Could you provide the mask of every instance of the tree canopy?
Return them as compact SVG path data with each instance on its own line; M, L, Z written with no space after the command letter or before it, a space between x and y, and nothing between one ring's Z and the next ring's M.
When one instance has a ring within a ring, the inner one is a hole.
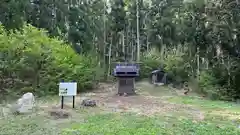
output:
M0 21L6 29L1 29L3 38L1 42L1 48L10 47L15 48L16 51L27 44L32 47L41 48L41 42L45 42L45 47L59 48L63 43L67 46L73 48L74 52L70 51L70 54L66 52L59 52L55 55L61 55L61 61L66 57L71 57L73 64L78 68L85 67L77 65L84 59L78 60L80 56L85 58L85 55L91 55L91 59L99 61L99 65L105 72L105 77L110 76L111 67L111 63L115 61L122 60L135 61L139 60L143 62L142 67L142 77L146 77L148 72L153 69L159 64L162 64L167 71L180 81L196 80L200 93L205 93L211 97L230 100L240 98L240 89L238 81L240 77L239 67L240 37L240 5L238 0L131 0L60 0L56 1L52 0L9 0L0 3ZM49 39L46 37L40 40L42 33L28 33L26 36L26 29L30 29L25 23L33 25L30 27L37 32L36 28L42 28L48 31ZM37 57L42 57L41 52L47 53L49 49L39 50ZM95 67L95 65L90 64L86 66ZM86 75L88 79L93 77ZM0 52L4 53L4 48ZM61 62L57 67L61 67ZM19 30L14 32L10 30ZM58 56L54 56L55 60ZM24 34L19 34L23 31Z

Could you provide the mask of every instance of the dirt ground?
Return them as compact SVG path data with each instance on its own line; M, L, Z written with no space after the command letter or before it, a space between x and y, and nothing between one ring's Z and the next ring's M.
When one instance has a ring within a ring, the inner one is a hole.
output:
M60 109L60 98L58 95L54 96L41 98L36 100L36 106L34 112L27 114L12 116L14 115L8 115L7 105L3 104L0 107L3 110L0 119L0 130L3 131L0 135L13 134L18 134L23 135L27 134L38 135L55 135L61 134L62 130L67 129L73 129L72 125L75 123L77 125L87 123L89 118L93 118L102 120L104 119L97 116L105 116L110 117L111 115L125 117L129 112L131 116L135 114L143 118L142 115L151 116L152 119L159 118L161 122L172 123L173 125L176 121L180 122L185 120L189 120L195 123L208 122L222 126L229 125L229 123L239 127L240 121L239 105L217 101L216 102L202 98L194 92L190 92L187 96L182 94L184 91L174 89L174 88L166 86L154 86L146 82L138 82L136 85L136 91L137 95L124 97L116 95L117 91L116 84L105 84L107 83L100 84L99 88L91 92L81 93L76 97L75 107L73 110L71 98L64 98L64 109ZM81 102L85 99L94 99L97 103L97 107L82 107ZM26 123L30 127L26 128ZM60 119L59 115L62 115Z
M98 112L94 112L96 113L101 113L98 111L105 112L132 112L141 115L169 115L173 114L183 116L187 116L197 120L203 120L204 116L203 112L200 111L195 109L190 106L186 105L170 103L165 100L166 97L171 97L173 93L177 94L180 92L173 89L161 86L160 85L157 89L161 91L155 93L150 90L148 89L152 89L155 87L150 84L146 82L141 82L136 85L136 91L137 95L133 96L126 96L128 97L120 96L116 95L117 91L116 86L116 84L100 84L100 88L91 92L79 94L76 98L76 107L78 108L80 105L82 100L85 99L92 99L96 100L98 109L93 110ZM162 93L165 91L168 93L172 92L169 96L164 95L160 96L156 93ZM65 103L65 108L70 108L71 104L71 100L70 103L68 100L68 103ZM43 107L47 107L50 105L46 104L42 104L39 106Z

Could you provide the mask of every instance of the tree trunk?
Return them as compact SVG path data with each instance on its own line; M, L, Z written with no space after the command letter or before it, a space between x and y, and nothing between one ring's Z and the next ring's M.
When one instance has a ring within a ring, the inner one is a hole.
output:
M139 38L140 34L139 33L139 2L140 1L136 0L137 7L136 11L137 10L136 14L137 18L137 62L141 61L140 60L140 50L141 48Z
M112 75L111 74L111 61L112 47L112 42L113 40L111 35L111 42L109 47L108 56L108 76Z
M124 30L122 33L122 51L125 61L126 59L125 49L125 45L124 38L125 40L124 34Z
M197 80L199 80L200 72L200 62L199 51L199 47L197 47Z
M106 70L107 72L106 67L106 3L104 0L104 16L103 20L104 24L104 39L103 52L102 51L103 55L103 61L104 75L105 76L104 79L108 79L105 77L107 77L107 73Z

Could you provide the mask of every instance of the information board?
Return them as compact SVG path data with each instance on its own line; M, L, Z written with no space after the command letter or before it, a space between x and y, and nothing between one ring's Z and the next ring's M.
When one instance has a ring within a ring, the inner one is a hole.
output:
M77 94L77 83L75 82L62 82L60 83L59 84L59 96L76 96Z

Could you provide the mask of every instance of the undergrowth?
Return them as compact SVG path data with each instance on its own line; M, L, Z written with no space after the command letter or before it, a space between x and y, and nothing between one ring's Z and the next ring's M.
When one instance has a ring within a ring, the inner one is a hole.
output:
M22 94L26 92L32 92L36 95L42 96L54 94L58 93L58 83L63 80L66 81L74 81L78 82L78 90L81 91L92 88L95 84L99 78L98 74L100 69L97 64L95 57L81 55L77 54L71 47L63 41L57 38L52 38L48 37L47 32L43 30L40 30L34 27L29 25L25 25L21 31L7 32L0 24L0 92L1 100L9 96L13 97Z

